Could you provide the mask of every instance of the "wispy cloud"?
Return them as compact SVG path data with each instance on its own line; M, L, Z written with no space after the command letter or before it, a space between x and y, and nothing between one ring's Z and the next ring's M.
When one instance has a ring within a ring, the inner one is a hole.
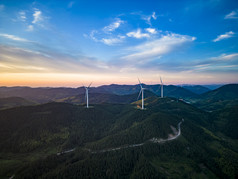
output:
M238 53L233 53L231 54L221 54L221 55L217 57L213 57L210 59L215 60L218 61L216 60L221 61L227 61L234 60L238 60Z
M22 21L25 22L27 18L26 17L26 12L24 11L20 11L19 14L18 18L20 18L18 19Z
M22 38L12 35L8 34L4 34L0 33L0 37L1 36L8 39L16 41L27 42L31 42L29 40Z
M119 28L121 24L125 23L126 22L120 19L121 18L116 18L115 21L116 22L114 22L109 25L104 27L103 30L103 31L107 33L107 32L111 33L110 32L114 31L118 28Z
M75 3L74 1L70 1L68 5L68 8L72 8Z
M89 35L89 36L93 41L98 42L99 40L94 36L99 32L96 30L92 30ZM87 37L87 35L84 36Z
M155 12L152 12L152 14L148 16L144 15L143 14L141 18L147 22L145 23L149 23L147 24L151 25L151 19L156 20L157 18L157 16Z
M64 73L80 73L85 72L83 73L92 72L104 72L107 68L109 72L107 64L94 58L89 57L80 55L75 56L66 54L60 52L52 51L47 51L47 49L44 51L36 51L23 48L19 48L11 46L4 46L0 45L0 60L1 58L0 66L2 67L0 73L8 72L13 73L51 73L55 72Z
M142 33L140 28L135 31L130 32L126 34L128 37L133 37L139 39L144 38L148 38L151 36L147 33Z
M221 41L221 40L233 37L234 34L236 34L232 31L228 31L230 32L226 32L225 34L220 34L222 35L217 36L217 38L212 41L214 42Z
M34 26L32 25L28 25L27 27L27 31L33 31L34 30Z
M120 43L124 42L123 41L124 38L125 40L125 36L120 36L120 35L116 38L103 38L101 41L105 44L110 46L113 45Z
M40 10L36 9L35 10L33 14L33 19L32 23L35 24L43 20L42 13Z
M171 34L164 35L161 37L154 40L149 41L133 47L127 49L131 52L127 55L122 57L122 59L129 60L129 61L133 60L140 61L142 62L147 60L151 60L155 58L160 58L161 55L168 53L185 43L194 41L196 38L194 37L183 35L173 33L169 33Z
M224 17L224 19L238 19L238 10L235 10L231 12Z
M125 23L126 22L120 19L121 18L116 18L114 22L103 28L98 30L92 30L89 35L84 34L84 37L88 37L94 41L96 42L100 42L106 45L112 46L123 42L126 37L127 36L116 33L118 34L113 34L112 32L119 28L121 24Z
M0 4L0 11L4 10L5 6L2 4Z

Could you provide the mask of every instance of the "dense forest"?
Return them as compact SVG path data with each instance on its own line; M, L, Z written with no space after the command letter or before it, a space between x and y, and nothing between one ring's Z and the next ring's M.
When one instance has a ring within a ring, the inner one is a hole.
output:
M51 102L44 104L23 106L0 110L0 178L8 178L14 176L14 178L238 178L238 160L237 105L229 106L209 112L176 98L166 97L161 99L155 95L148 95L145 100L145 110L140 109L141 101L125 104L93 104L88 109L82 104L77 104L57 102ZM181 122L181 135L173 141L165 140L179 132L178 126ZM155 143L151 142L151 138L163 139L164 142ZM214 96L221 93L215 91L216 95L208 91L203 100L208 100L208 92Z

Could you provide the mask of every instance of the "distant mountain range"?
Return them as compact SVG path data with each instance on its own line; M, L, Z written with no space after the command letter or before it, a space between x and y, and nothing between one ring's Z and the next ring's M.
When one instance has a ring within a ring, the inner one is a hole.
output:
M57 100L78 95L83 94L85 93L85 89L83 87L77 88L41 88L19 87L0 87L0 98L13 97L19 97L32 101L39 103L43 103ZM96 87L91 87L90 89L90 93L115 94L116 95L128 95L136 93L139 93L140 88L139 85L116 85L112 84L114 85L108 85ZM167 85L169 86L164 85L164 96L180 98L194 98L198 95L184 88L175 86L173 85ZM142 85L148 90L156 94L156 95L160 95L161 93L160 85Z
M208 88L200 85L184 85L186 86L181 86L184 88L191 91L192 92L196 94L202 94L207 92L211 90L211 89Z
M32 105L33 103L38 104L50 102L54 101L59 102L64 102L76 104L85 104L85 90L83 87L77 88L41 88L19 87L0 87L0 98L2 98L0 101L0 108L5 108L17 106L22 105ZM238 104L238 84L229 84L213 90L198 85L194 86L185 86L183 87L171 85L164 85L164 97L172 97L184 100L198 107L208 110L215 110L220 109L224 106L232 106ZM113 84L111 85L106 85L97 87L93 87L89 89L89 103L92 104L108 103L115 104L128 104L136 101L140 90L140 85L117 85ZM160 85L147 85L143 84L143 87L146 88L145 93L145 97L156 96L161 96L161 90ZM1 105L1 100L3 100L5 106Z
M89 97L90 104L112 103L110 104L129 104L133 102L137 101L138 95L138 93L129 94L125 95L119 95L108 93L107 94L103 93L91 93ZM55 101L58 102L63 102L77 104L83 104L86 102L85 98L85 94L82 94L78 95L70 97L57 100ZM157 96L156 94L147 90L145 90L144 93L145 98L153 96ZM141 100L141 95L140 98Z
M200 99L196 100L194 104L195 105L205 110L210 111L222 109L225 107L231 107L235 105L238 105L238 84L228 84L230 85L225 85L221 87L203 94L201 95Z

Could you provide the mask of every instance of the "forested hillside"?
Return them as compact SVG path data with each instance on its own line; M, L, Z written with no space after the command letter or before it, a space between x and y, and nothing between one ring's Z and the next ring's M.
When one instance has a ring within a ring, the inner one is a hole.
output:
M1 157L0 162L1 164L0 177L9 177L13 175L17 178L92 178L113 178L117 177L124 178L174 178L178 177L191 178L222 178L227 177L236 178L238 169L236 161L238 153L234 136L230 136L218 125L221 117L230 112L226 110L220 112L218 116L203 111L174 98L160 98L153 96L145 99L145 110L140 110L141 101L135 102L131 104L98 104L88 109L81 105L76 105L64 103L51 103L35 106L19 107L0 111L0 149ZM178 123L181 123L181 135L174 140L166 141L167 138L176 134L179 130ZM154 138L160 139L164 142L154 143L150 141ZM223 136L219 135L219 131L223 131ZM218 127L213 127L215 122ZM226 125L231 125L228 121ZM120 147L121 149L113 150ZM231 113L231 117L235 115ZM124 147L129 145L132 147Z

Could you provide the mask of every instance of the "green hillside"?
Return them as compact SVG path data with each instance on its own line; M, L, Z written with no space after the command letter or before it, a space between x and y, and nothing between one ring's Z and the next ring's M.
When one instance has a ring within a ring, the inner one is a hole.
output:
M238 105L231 107L220 110L216 112L214 112L215 117L214 124L216 128L216 131L219 131L230 137L234 139L238 139Z
M203 96L204 99L213 100L231 100L238 99L238 84L227 84L229 85L225 85L219 88L209 92L205 93Z
M238 173L237 157L238 153L237 148L237 142L224 133L224 135L220 135L218 129L214 127L214 122L219 118L214 118L213 114L205 112L181 101L174 98L160 98L153 96L145 99L145 111L139 108L141 100L130 104L96 104L92 107L88 109L81 105L75 105L68 103L50 103L42 105L21 107L13 108L0 111L0 177L5 178L13 175L17 178L181 178L235 178ZM181 125L181 135L175 139L168 142L169 137L177 135L179 130L179 122ZM164 142L152 143L153 137ZM224 136L227 140L223 140Z
M201 95L201 98L196 100L195 101L194 105L205 110L210 111L220 110L221 109L231 107L235 105L238 105L238 84L228 84L230 85L225 85L212 91L210 91Z
M26 100L26 99L18 97L10 97L6 98L0 98L0 109L4 109L13 107L22 106L26 106L35 104L34 102Z
M92 104L113 103L111 104L129 104L133 102L137 101L137 100L139 93L135 93L126 95L119 95L108 93L90 93L90 90L89 92L89 103ZM63 102L75 104L85 104L86 102L85 94L79 94L81 95L73 96L56 100L58 102ZM146 97L157 96L154 93L147 90L145 90L144 93L145 99Z
M210 89L206 87L199 85L183 85L182 87L196 94L202 94L207 92L211 90Z

